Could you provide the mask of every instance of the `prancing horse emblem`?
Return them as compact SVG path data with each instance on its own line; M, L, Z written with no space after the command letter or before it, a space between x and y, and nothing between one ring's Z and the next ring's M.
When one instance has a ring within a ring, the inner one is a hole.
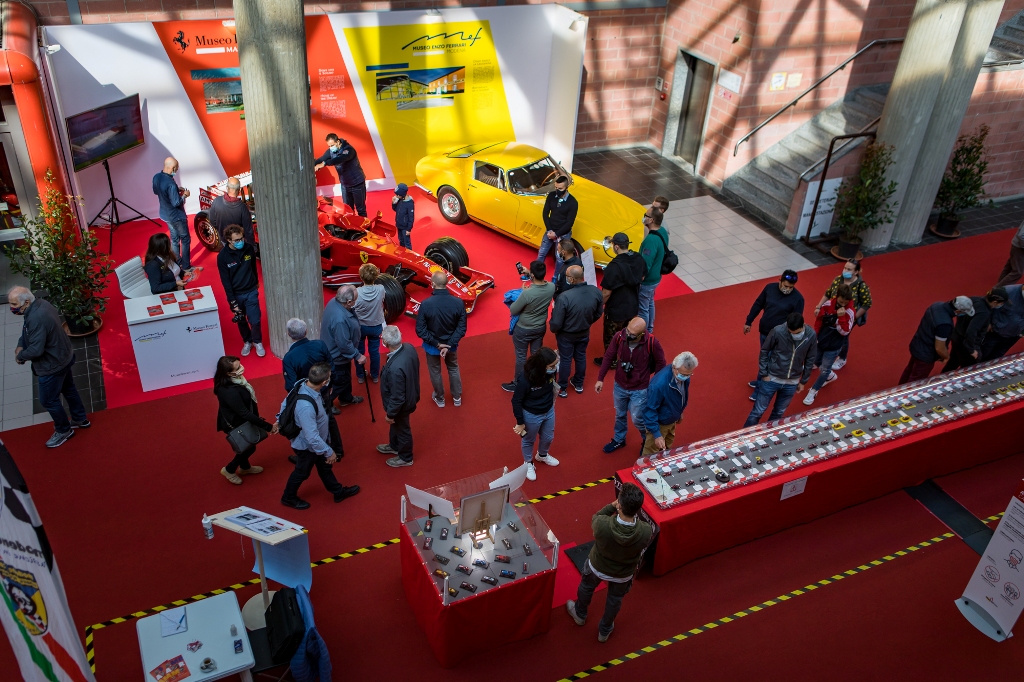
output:
M364 264L368 262L369 260L369 255L366 251L361 251L359 255L360 255L360 259Z
M183 31L179 30L176 36L171 40L181 48L183 54L190 43L189 41L185 39L185 35Z

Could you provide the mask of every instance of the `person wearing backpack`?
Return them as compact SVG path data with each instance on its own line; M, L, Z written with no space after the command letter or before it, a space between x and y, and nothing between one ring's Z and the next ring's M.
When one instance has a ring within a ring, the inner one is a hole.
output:
M314 467L328 492L332 493L336 503L360 492L359 486L343 486L336 478L331 466L339 459L328 443L329 433L328 427L329 415L321 397L321 391L330 382L331 366L327 363L318 363L310 367L306 381L296 384L282 403L279 418L279 432L289 439L296 458L295 468L289 477L281 499L283 505L301 510L310 508L310 503L298 497L299 487L310 475Z
M646 323L647 332L653 334L654 329L655 311L654 297L656 289L661 280L663 273L662 268L668 245L668 233L662 226L664 214L662 210L653 206L646 211L643 220L645 235L640 248L640 253L645 263L647 271L639 289L639 310L638 314Z

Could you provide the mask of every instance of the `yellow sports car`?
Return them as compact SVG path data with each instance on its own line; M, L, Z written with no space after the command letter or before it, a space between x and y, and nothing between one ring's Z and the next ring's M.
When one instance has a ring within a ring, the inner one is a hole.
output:
M592 248L596 265L603 267L613 258L610 242L613 233L624 232L630 237L632 249L638 249L643 236L642 220L645 210L640 204L612 190L567 172L542 149L514 142L499 142L472 145L428 155L419 160L416 167L416 185L437 197L441 214L451 223L462 224L471 219L538 248L546 233L542 216L546 195L554 189L555 178L563 174L570 178L569 192L578 200L579 208L571 235L584 250Z

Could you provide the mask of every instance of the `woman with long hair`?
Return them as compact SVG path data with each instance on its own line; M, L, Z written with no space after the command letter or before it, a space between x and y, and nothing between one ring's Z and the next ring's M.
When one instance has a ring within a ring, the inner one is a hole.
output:
M186 274L179 264L179 256L173 251L170 238L164 233L155 233L149 239L144 259L144 267L153 295L168 292L184 289Z
M277 433L278 424L271 424L260 417L255 392L253 388L244 377L244 369L238 357L224 356L218 360L214 378L214 392L219 402L217 429L222 432L229 433L247 421L270 434ZM219 471L227 480L236 485L240 485L243 481L236 472L244 474L256 474L262 472L264 468L249 464L249 458L255 453L256 445L252 445L241 453L235 453L233 460Z
M820 309L826 302L835 296L840 285L845 284L849 286L853 295L854 321L854 326L862 326L867 322L866 314L872 303L870 289L863 279L861 260L851 259L846 262L840 275L835 278L819 302L814 311L816 317ZM846 363L849 350L849 334L843 338L843 344L838 357L832 367L832 371L841 369Z
M527 464L527 480L536 480L535 460L551 466L559 466L559 461L549 454L549 449L554 437L555 420L554 403L558 387L555 376L559 363L558 353L547 347L543 347L525 361L522 373L517 377L512 398L512 406L517 425L512 430L522 438L521 448L524 460ZM536 441L537 445L536 456L533 449Z
M376 283L380 273L378 266L366 262L359 269L359 275L363 285L357 288L357 297L354 308L361 330L361 335L357 351L369 357L370 378L374 383L378 382L380 366L380 337L385 323L384 310L384 286ZM366 365L357 363L356 370L358 383L365 383Z

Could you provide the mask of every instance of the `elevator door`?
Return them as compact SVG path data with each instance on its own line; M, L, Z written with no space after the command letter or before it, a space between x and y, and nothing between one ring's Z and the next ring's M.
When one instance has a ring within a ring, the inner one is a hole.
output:
M24 210L30 208L23 183L21 170L18 166L14 142L10 133L0 132L0 229L14 229L23 227Z
M712 89L714 66L691 55L683 53L683 62L688 72L681 110L675 154L695 167L702 143L702 135Z

